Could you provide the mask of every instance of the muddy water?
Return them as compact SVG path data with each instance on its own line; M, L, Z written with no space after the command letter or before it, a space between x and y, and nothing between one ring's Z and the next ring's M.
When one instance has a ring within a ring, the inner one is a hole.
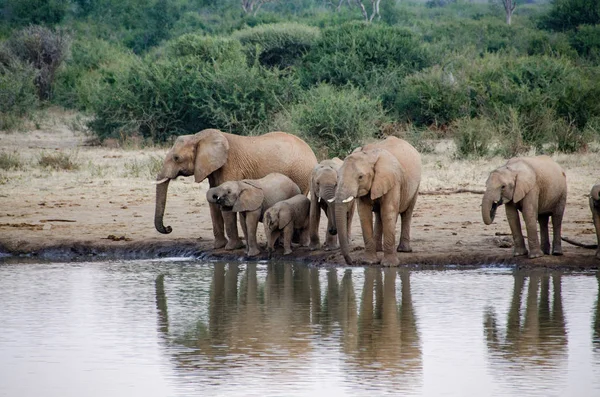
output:
M405 269L320 269L288 264L232 264L166 260L100 263L0 265L0 396L167 396L212 395L243 396L343 395L464 396L600 396L600 335L599 280L597 275L503 269L412 271Z

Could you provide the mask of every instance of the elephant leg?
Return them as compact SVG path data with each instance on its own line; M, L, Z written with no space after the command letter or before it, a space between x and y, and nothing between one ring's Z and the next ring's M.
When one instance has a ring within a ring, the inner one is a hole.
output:
M318 232L320 221L320 215L321 209L319 204L317 201L318 199L315 194L311 194L311 200L309 214L309 231L310 239L309 250L315 250L320 248L320 241L319 237ZM329 234L327 231L327 237ZM329 230L329 223L328 228Z
M380 211L375 211L377 212L374 212L375 217L374 226L374 239L376 247L376 251L379 252L383 251L383 244L382 240L383 238L383 227L381 213Z
M564 207L556 211L552 216L553 234L552 251L552 255L560 256L563 255L561 240L562 218L563 220Z
M350 244L351 234L352 223L355 211L355 207L356 207L355 201L353 201L349 206L349 208L347 212L347 236L348 244Z
M406 211L401 214L401 231L399 243L397 250L399 252L412 252L412 249L410 245L410 234L412 218L413 211L416 204L417 196L416 194Z
M288 255L292 253L291 245L294 232L293 222L291 222L283 229L284 245L284 255Z
M600 260L600 210L597 206L596 208L595 202L591 196L590 199L590 208L592 212L594 227L595 225L595 227L598 246L595 257Z
M382 266L398 266L399 262L395 248L395 232L398 216L397 207L389 206L391 207L381 208L381 218L383 234L383 250L384 254L382 262Z
M237 226L237 213L228 211L222 213L224 218L226 231L229 238L229 241L225 247L226 250L232 250L244 247L244 244L240 238L239 238Z
M304 247L308 247L310 239L309 238L309 229L305 227L305 228L299 230L300 242L300 246Z
M358 209L365 248L364 261L370 264L375 264L379 263L376 252L376 245L373 236L373 228L372 205L371 200L358 199Z
M257 227L259 222L260 212L260 208L259 210L246 212L245 216L246 220L246 234L248 249L247 254L249 257L256 256L260 254L260 250L258 247L256 235L257 233Z
M522 256L528 254L527 248L525 246L524 238L522 232L520 219L518 211L514 205L506 204L506 214L513 238L514 247L513 250L513 256Z
M531 259L543 256L543 253L540 246L537 230L537 222L538 218L537 203L537 197L532 197L526 196L523 203L523 216L527 232L527 236L529 251L528 257Z
M275 231L271 231L268 235L267 244L267 249L270 255L274 252L275 248L275 243L279 237L282 231L278 230L273 230Z
M214 243L214 249L219 249L224 247L229 242L225 236L224 225L224 221L222 213L219 206L216 204L209 203L211 219L213 227Z
M330 251L328 250L333 250L338 248L338 235L333 235L329 232L334 228L334 220L335 214L333 210L334 205L329 204L327 208L327 212L326 213L328 221L326 235L326 245L325 250Z
M542 252L546 255L550 255L550 249L549 232L548 228L549 220L549 215L539 215L538 220L540 227L540 243ZM554 222L554 217L553 220Z

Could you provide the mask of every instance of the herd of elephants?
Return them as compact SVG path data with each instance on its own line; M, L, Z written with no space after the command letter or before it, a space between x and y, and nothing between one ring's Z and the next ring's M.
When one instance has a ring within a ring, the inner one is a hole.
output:
M347 263L351 265L349 238L353 215L357 206L364 243L363 261L368 264L398 265L397 252L410 252L410 226L421 179L421 158L417 150L406 141L392 136L357 148L343 160L336 158L318 162L314 152L306 142L294 135L282 132L273 132L258 136L246 137L225 133L215 129L206 129L196 134L178 137L166 156L156 182L155 228L166 235L173 229L164 225L163 220L169 181L180 176L193 176L198 183L208 178L210 188L207 193L214 235L214 248L236 249L244 247L237 228L237 213L246 242L246 254L250 257L260 254L256 233L259 221L264 224L268 252L273 252L278 241L283 243L284 254L290 254L292 239L311 249L321 248L318 232L322 209L328 219L324 249L331 250L339 247ZM567 185L564 170L548 156L510 158L505 165L490 172L482 202L482 217L485 224L492 224L498 206L504 204L514 243L514 255L535 258L545 254L562 255L561 226L567 199ZM598 241L600 245L600 183L591 189L589 202ZM519 211L524 218L528 243L526 247L521 227ZM400 240L396 247L396 227L398 214L401 218ZM553 236L551 248L548 225L551 216ZM594 254L600 261L600 246ZM383 250L382 260L376 255ZM539 239L537 231L538 222L540 227Z

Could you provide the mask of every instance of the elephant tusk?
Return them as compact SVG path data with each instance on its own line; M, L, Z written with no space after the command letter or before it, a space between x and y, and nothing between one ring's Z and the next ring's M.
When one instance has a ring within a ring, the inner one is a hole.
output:
M351 196L346 199L341 202L343 203L347 203L352 201L353 199L354 201L354 196Z
M169 178L167 177L164 178L160 180L150 182L152 183L150 184L158 185L163 183L169 180Z
M333 203L335 199L336 198L333 198L325 201L329 202L327 203Z

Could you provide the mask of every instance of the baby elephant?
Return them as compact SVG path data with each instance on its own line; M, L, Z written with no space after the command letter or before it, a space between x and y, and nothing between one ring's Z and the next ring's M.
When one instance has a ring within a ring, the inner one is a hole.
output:
M596 232L598 247L596 253L596 258L600 260L600 183L593 186L591 191L589 203L593 216L593 220Z
M292 253L291 246L292 236L296 230L300 237L300 243L303 247L308 245L309 212L310 206L310 200L301 193L293 197L275 204L264 212L264 222L265 234L267 237L267 246L270 256L274 250L274 244L283 231L284 247L284 256Z
M288 177L279 173L271 173L261 179L247 179L239 181L228 181L207 191L207 202L219 205L222 211L240 212L240 223L247 242L247 256L255 256L260 254L256 238L258 222L262 222L265 211L276 203L301 194L300 188Z
M552 219L553 235L552 255L562 255L561 238L561 225L567 197L567 189L566 176L562 168L548 156L512 158L504 165L491 172L486 184L486 190L482 202L482 215L484 223L488 225L492 223L498 206L506 203L506 215L512 234L514 242L514 256L526 255L528 252L525 244L518 211L522 212L527 231L529 251L529 258L536 258L550 253L550 246L548 226L550 215ZM540 225L541 249L537 233L537 221Z

